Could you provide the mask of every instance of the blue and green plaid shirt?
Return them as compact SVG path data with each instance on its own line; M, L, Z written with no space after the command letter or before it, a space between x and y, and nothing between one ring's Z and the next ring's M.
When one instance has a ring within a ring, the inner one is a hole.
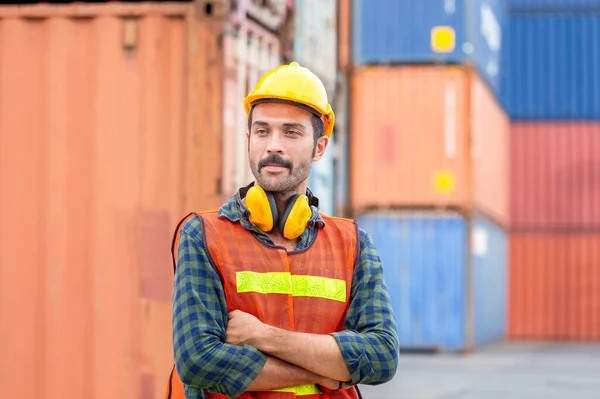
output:
M182 225L177 256L178 265L175 275L172 303L173 344L176 367L179 375L185 386L185 392L188 399L205 399L202 388L234 398L242 394L258 375L266 361L266 355L249 345L239 346L226 343L226 324L228 317L223 286L219 276L210 262L200 221L196 218L191 218ZM366 232L360 229L360 257L356 262L351 291L351 300L345 323L346 331L332 333L339 346L352 378L351 383L375 385L390 381L397 370L398 356L398 341L395 319L383 275L382 264L372 241ZM244 214L234 194L219 210L218 216L240 224L257 238L272 245L270 238L255 227ZM325 222L313 207L313 216L308 227L302 235L296 249L300 250L307 247L315 237L316 228L325 228Z

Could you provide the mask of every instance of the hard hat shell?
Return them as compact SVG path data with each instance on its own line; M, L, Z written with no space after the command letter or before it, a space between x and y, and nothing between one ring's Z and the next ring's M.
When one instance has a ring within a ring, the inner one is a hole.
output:
M325 136L330 137L332 133L335 120L335 116L331 106L328 101L327 92L322 82L315 74L305 67L301 67L298 63L293 62L288 65L282 65L266 73L257 84L254 90L244 100L244 108L248 117L252 104L260 100L266 100L270 99L288 101L302 104L311 108L323 116L324 122L324 132Z

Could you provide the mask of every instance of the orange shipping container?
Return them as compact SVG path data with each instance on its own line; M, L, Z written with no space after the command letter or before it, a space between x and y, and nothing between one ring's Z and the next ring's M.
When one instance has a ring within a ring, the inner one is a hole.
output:
M585 341L600 340L600 235L574 234L512 234L510 238L509 311L508 330L511 339L559 340L576 340Z
M175 223L188 211L216 206L220 200L218 195L221 113L211 100L219 104L219 79L218 25L197 17L191 3L139 4L1 6L0 11L0 383L3 398L160 398L164 393L164 385L172 364L170 357L170 296L172 281L170 242Z
M474 206L502 225L507 225L507 153L509 124L507 118L488 87L472 69L455 66L393 66L389 67L364 67L354 72L351 81L351 158L350 182L351 204L354 211L377 207L439 207L470 208Z

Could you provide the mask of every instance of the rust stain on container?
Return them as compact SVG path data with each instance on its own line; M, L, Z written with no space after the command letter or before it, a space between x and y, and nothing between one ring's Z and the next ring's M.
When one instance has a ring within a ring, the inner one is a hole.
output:
M600 235L574 234L522 234L512 233L510 241L509 333L509 337L515 339L560 340L592 341L600 339L600 250Z
M156 381L155 383L156 378L152 374L144 373L141 378L141 392L140 399L155 399L156 397L155 389Z
M580 122L518 122L511 125L511 150L510 175L511 181L510 222L512 230L547 231L571 231L600 229L600 123Z
M192 4L158 5L109 5L25 6L0 7L0 250L0 384L6 397L65 398L110 398L139 397L142 393L160 398L172 363L170 336L170 292L172 281L169 240L176 223L186 212L220 204L218 191L221 115L212 102L211 87L218 87L219 65L211 66L210 51L217 47L218 30L205 21L202 29L194 19ZM154 359L150 375L159 376L152 391L142 389L149 381L141 375L145 358ZM159 302L149 327L145 305L149 299ZM135 18L135 35L122 36L130 18ZM143 334L152 334L152 345L144 345Z
M470 208L475 204L484 213L502 225L507 221L507 149L508 121L489 89L472 69L450 66L396 66L392 67L365 67L354 72L352 80L352 107L351 200L354 211L375 207L389 207L426 206ZM390 132L394 133L394 140L389 140Z
M173 272L171 266L170 246L173 234L172 218L168 212L146 212L140 216L139 241L139 254L140 264L143 266L141 270L141 286L142 296L148 299L170 302L173 284Z

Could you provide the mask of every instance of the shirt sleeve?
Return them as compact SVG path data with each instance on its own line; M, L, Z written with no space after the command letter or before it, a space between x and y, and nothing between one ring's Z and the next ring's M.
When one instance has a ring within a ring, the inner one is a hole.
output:
M204 397L200 390L206 389L210 392L223 394L233 398L243 393L261 371L266 361L266 356L250 345L238 346L226 343L226 323L228 319L227 310L222 282L211 262L203 241L202 226L198 218L192 218L184 223L179 238L179 243L172 301L173 348L176 368L181 380L186 386L186 394L195 391L193 396Z
M377 385L390 381L396 373L398 362L399 345L395 318L383 274L383 267L373 242L367 233L360 228L360 251L359 258L355 267L351 292L351 300L345 322L345 331L332 333L339 346L351 376L351 384Z

